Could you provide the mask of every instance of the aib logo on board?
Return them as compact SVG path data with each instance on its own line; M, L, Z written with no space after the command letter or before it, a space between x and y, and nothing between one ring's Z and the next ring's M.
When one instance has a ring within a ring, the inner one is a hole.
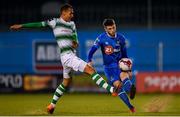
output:
M56 72L62 71L62 66L60 60L60 55L59 51L60 51L58 46L56 42L55 41L51 42L53 41L36 41L34 44L34 58L33 56L34 63L34 67L36 71L44 72L48 72L48 71L52 73L53 71Z
M105 46L104 50L105 54L109 55L113 53L114 51L112 50L114 50L112 46Z

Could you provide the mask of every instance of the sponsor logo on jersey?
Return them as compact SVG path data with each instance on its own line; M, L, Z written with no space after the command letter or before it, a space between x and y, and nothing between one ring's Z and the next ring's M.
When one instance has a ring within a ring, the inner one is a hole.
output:
M73 31L64 29L62 30L61 31L61 32L72 33L72 32Z
M113 47L109 45L107 46L105 46L104 50L105 54L109 55L113 53L114 51Z
M120 52L122 50L118 49L114 49L114 52Z

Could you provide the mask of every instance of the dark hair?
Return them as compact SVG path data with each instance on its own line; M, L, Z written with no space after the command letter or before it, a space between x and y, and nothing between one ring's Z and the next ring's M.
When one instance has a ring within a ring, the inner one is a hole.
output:
M61 5L60 12L61 13L64 11L68 10L69 8L73 9L73 7L69 4L64 4L62 7Z
M114 23L115 25L115 23L114 19L104 19L103 24L103 26L112 26Z

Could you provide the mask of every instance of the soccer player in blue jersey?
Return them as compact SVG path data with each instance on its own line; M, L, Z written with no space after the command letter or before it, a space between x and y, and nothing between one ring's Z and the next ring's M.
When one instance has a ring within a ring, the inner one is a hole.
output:
M130 93L130 98L134 100L136 89L134 85L130 80L130 79L132 76L132 72L130 71L122 71L119 67L119 61L123 58L128 58L125 43L125 37L121 34L116 32L116 25L114 20L112 19L105 19L103 22L103 27L104 25L105 32L99 35L95 41L93 46L91 48L88 55L88 64L91 65L92 65L92 61L93 55L100 46L101 48L101 49L103 57L104 67L104 71L109 83L114 86L120 89L118 94L119 96L126 105L127 105L131 112L135 112L135 108L134 107L130 102L128 97L126 93Z

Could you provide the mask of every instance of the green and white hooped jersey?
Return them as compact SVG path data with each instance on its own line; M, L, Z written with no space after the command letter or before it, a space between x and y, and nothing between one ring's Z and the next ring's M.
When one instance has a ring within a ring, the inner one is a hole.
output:
M57 42L60 49L60 51L61 53L69 51L75 51L74 47L73 49L72 46L72 42L74 41L78 43L78 41L76 29L75 23L73 21L67 22L65 21L61 18L54 18L54 19L47 21L43 21L42 23L43 27L49 26L50 27L53 29L53 32Z

